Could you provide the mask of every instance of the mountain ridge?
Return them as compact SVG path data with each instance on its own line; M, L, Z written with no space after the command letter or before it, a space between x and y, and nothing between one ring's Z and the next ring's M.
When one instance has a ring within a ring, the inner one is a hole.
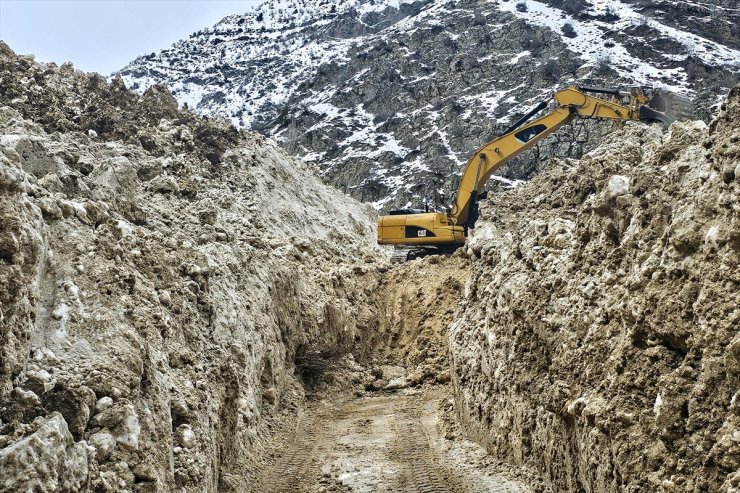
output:
M255 129L279 140L290 153L319 165L326 180L343 190L382 209L398 205L418 205L426 199L444 205L455 191L455 179L471 151L504 129L511 120L564 85L579 84L642 86L652 83L694 97L700 116L707 119L740 72L740 51L713 39L725 39L723 23L697 34L681 30L680 22L699 22L690 16L677 19L646 2L565 0L510 2L462 0L380 1L355 0L347 2L293 0L280 2L269 1L244 14L235 14L157 54L140 57L119 72L128 86L141 91L153 83L166 83L177 99L198 113L226 117L236 125ZM548 156L579 157L609 128L579 123L503 169L499 181L507 186L529 176ZM740 13L716 0L711 8L733 21Z

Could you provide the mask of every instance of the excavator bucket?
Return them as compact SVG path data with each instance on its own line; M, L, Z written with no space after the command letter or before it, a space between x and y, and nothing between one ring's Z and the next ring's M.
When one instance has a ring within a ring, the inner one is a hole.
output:
M660 90L655 92L652 98L647 104L640 107L640 120L650 122L659 122L668 125L674 121L683 120L688 120L694 118L693 102L687 97L667 91Z

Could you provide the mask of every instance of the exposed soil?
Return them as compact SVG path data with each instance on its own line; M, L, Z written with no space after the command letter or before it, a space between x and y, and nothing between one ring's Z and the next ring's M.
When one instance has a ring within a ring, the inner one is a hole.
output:
M374 312L378 322L370 333L363 335L363 344L359 349L362 363L372 366L378 363L400 365L408 369L410 382L437 381L441 383L449 381L447 330L452 321L469 274L469 261L459 253L448 256L431 256L397 265L383 273L376 291Z

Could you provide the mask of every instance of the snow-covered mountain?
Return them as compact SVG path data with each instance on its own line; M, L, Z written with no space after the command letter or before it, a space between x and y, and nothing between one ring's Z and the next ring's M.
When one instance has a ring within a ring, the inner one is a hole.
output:
M501 131L506 124L560 87L571 84L612 85L661 87L693 97L700 116L706 117L740 75L740 12L734 0L677 1L615 0L487 0L270 0L246 13L232 15L165 50L136 59L120 72L127 85L141 91L154 83L166 83L179 101L199 113L226 117L236 125L256 129L277 138L291 152L319 165L326 178L338 187L381 208L429 199L443 203L450 199L459 168L475 148ZM576 123L503 170L501 182L527 177L541 160L552 155L577 156L608 126Z

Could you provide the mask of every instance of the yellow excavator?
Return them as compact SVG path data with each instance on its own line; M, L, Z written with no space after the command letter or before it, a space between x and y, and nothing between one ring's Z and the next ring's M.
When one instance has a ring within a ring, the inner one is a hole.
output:
M444 211L427 211L415 209L403 209L393 210L378 219L377 240L379 244L396 246L403 257L393 260L405 260L407 254L412 258L421 254L449 252L463 245L469 230L473 228L478 217L478 201L486 183L492 173L509 161L574 119L581 118L670 123L673 119L664 112L670 100L665 95L659 95L648 105L648 97L640 90L636 89L628 93L613 89L586 87L570 87L556 92L552 97L558 105L551 112L528 123L530 119L548 106L548 101L544 101L517 121L501 135L479 148L469 159L464 169L452 207ZM586 94L591 93L612 96L607 99Z

